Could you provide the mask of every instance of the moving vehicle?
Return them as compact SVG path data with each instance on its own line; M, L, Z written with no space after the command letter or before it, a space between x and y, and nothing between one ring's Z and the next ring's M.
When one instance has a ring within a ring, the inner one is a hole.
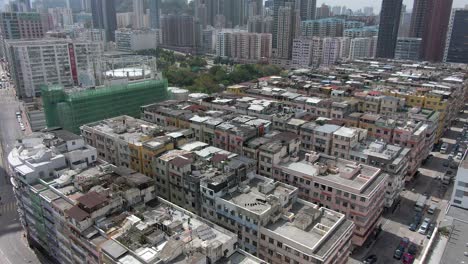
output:
M418 233L425 235L427 233L430 223L431 220L429 218L425 218L418 231Z

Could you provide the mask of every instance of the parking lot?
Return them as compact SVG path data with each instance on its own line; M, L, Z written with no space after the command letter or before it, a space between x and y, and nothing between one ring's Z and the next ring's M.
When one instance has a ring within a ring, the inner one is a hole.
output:
M377 263L402 263L402 260L397 260L393 256L402 238L406 237L417 246L417 251L415 263L420 263L421 254L426 246L429 240L425 235L418 233L419 225L414 232L409 229L410 224L414 221L416 200L422 195L427 196L426 206L421 217L423 222L424 218L429 217L432 223L436 223L442 220L443 216L452 192L453 179L444 181L444 175L450 174L455 178L457 171L457 165L459 161L455 158L460 150L466 150L466 144L464 143L468 138L468 132L465 136L463 126L468 117L468 112L459 114L460 122L454 122L452 127L443 136L442 141L447 142L448 146L446 153L439 153L440 144L433 151L428 159L419 170L419 172L412 182L406 184L405 189L402 193L400 203L392 210L384 212L382 222L382 230L375 239L370 238L366 245L354 251L348 263L360 263L368 256L373 255L377 256ZM434 204L438 207L433 214L428 214L427 210L430 204Z

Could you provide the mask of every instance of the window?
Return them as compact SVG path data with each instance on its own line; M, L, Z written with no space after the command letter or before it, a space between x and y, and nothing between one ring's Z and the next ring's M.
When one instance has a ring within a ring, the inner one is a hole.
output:
M365 202L367 200L363 197L361 197L360 200L361 202Z
M456 190L455 193L455 197L463 198L465 192L462 190Z
M261 234L261 239L264 240L266 239L264 234Z
M283 246L282 242L279 242L278 240L277 245L277 247L282 248L282 244Z
M269 238L269 242L270 244L274 244L274 239L273 238Z

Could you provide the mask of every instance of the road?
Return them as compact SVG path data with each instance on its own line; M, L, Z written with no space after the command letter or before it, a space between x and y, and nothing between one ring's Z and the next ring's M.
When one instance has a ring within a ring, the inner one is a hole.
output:
M0 194L1 198L0 211L0 263L5 264L27 263L36 264L49 262L29 248L26 240L23 236L24 232L20 223L16 209L16 202L5 164L7 155L13 147L16 140L22 136L22 131L21 131L15 114L18 110L20 105L16 99L13 90L7 89L0 89L0 142L1 146L0 153Z
M457 173L455 168L451 168L444 166L444 162L448 160L448 154L442 154L438 152L430 152L433 156L422 166L417 170L420 172L413 182L406 185L406 189L401 194L401 200L400 204L394 212L388 212L384 213L382 221L382 231L377 237L375 241L370 241L368 245L360 248L353 253L347 263L354 264L360 263L367 256L375 254L378 258L377 264L384 264L401 263L401 260L397 260L393 258L394 251L403 237L408 237L418 248L415 263L419 263L420 255L429 241L426 236L410 231L408 227L414 216L414 204L420 194L429 195L430 199L426 204L432 203L436 204L437 208L434 215L430 215L426 212L423 218L428 217L434 222L439 222L443 219L445 210L450 199L453 187L452 183L448 186L443 184L438 178L445 174L449 170L453 171L453 176ZM442 141L450 144L448 153L452 152L454 145L461 136L462 138L463 122L453 124L449 131L445 131ZM468 111L459 115L460 118L468 120Z

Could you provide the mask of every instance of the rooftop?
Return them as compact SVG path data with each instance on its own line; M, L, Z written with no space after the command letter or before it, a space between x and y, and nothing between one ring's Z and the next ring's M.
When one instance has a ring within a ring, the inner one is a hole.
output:
M468 234L468 210L452 206L451 205L445 217L444 221L442 221L441 226L447 226L450 232L450 235L446 244L441 261L441 263L462 263L467 262L468 258L465 253L468 241L466 234Z
M158 198L158 203L154 206L148 207L141 213L144 218L140 218L134 215L130 215L122 219L118 225L116 230L112 228L106 231L114 239L121 243L141 258L148 262L160 260L164 263L188 263L184 260L187 256L189 251L194 251L203 252L215 262L217 257L210 250L221 250L221 247L232 244L237 240L235 234L230 232L172 204L162 199Z
M304 160L296 162L292 161L282 164L281 167L288 172L294 175L294 173L299 173L310 179L327 181L333 183L333 185L349 189L352 191L365 195L372 193L375 189L375 187L384 181L386 177L378 177L381 169L351 161L323 155L321 154L313 153Z
M267 229L289 240L290 245L299 245L293 248L303 249L307 253L322 256L330 250L330 246L324 246L329 241L332 245L343 236L351 228L352 224L343 214L324 208L320 208L316 205L298 199L293 205L286 217L282 217L277 221L266 226Z
M334 135L341 136L349 138L354 136L357 135L357 130L353 128L343 127L341 127L333 133Z
M238 190L222 197L223 199L232 203L244 209L259 215L261 215L271 209L273 201L266 197L271 195L277 197L288 197L298 190L297 188L274 181L274 180L258 176L251 180L249 184L245 186L239 186Z
M130 143L137 145L142 145L143 142L148 140L156 135L156 133L161 132L161 128L156 125L155 124L138 119L128 116L120 116L108 119L88 124L81 126L84 128L88 127L98 131L104 134L108 134Z

